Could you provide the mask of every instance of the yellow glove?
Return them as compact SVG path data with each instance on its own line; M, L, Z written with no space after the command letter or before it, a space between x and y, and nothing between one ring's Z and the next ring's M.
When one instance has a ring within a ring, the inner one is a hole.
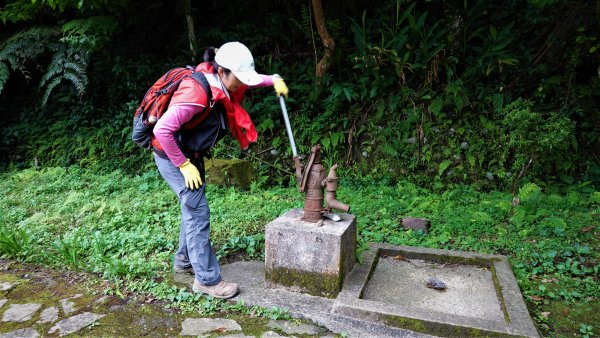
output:
M275 90L278 97L282 95L284 95L286 99L288 98L288 94L289 90L283 79L277 74L273 74L273 85Z
M179 166L179 168L184 177L186 186L191 189L199 189L203 183L198 170L190 161L188 158L185 163Z

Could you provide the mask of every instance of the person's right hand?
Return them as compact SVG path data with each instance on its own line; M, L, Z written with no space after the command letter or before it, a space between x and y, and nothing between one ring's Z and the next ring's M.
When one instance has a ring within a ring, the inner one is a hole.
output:
M289 90L283 79L278 74L274 74L272 75L273 81L273 85L276 92L277 96L278 97L282 95L287 99L288 97Z
M198 170L190 161L188 158L185 163L179 166L179 168L184 177L185 181L186 187L190 189L199 189L203 183Z

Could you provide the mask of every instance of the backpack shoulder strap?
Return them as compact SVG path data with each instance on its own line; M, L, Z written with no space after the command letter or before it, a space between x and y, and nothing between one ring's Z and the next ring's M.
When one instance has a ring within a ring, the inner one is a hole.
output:
M211 105L212 97L212 92L209 85L208 81L203 73L201 72L193 71L195 72L192 72L191 76L195 81L199 83L202 88L203 88L207 96L209 105Z

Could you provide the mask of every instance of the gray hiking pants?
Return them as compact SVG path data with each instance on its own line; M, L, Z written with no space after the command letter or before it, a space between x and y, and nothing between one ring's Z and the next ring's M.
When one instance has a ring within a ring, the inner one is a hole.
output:
M191 190L186 187L183 175L177 167L170 161L154 154L155 161L161 175L178 196L182 214L180 228L179 247L175 255L174 265L180 268L193 268L196 280L202 285L216 285L221 281L220 268L210 241L210 213L208 203L205 196L205 183L199 190Z

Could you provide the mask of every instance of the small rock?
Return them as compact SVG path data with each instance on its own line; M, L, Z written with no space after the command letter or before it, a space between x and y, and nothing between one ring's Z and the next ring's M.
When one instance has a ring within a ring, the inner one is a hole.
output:
M442 281L438 279L433 277L429 277L427 283L427 287L430 288L438 290L445 290L446 288L446 284Z
M152 332L158 328L168 328L171 330L179 326L179 322L171 317L153 316L142 316L136 321L135 325L141 327L146 332Z
M7 299L0 299L0 308L9 300Z
M49 278L43 278L42 282L45 286L49 288L53 287L58 284L57 283L54 279L47 277Z
M74 312L77 310L74 305L76 305L72 302L68 300L70 299L63 299L59 300L59 304L60 304L65 315L69 315L69 314Z
M116 304L118 305L113 305L108 308L108 311L111 312L124 311L126 307L127 306L120 304Z
M315 325L303 323L297 324L287 320L270 320L267 325L268 327L273 328L279 329L283 331L287 334L304 334L313 335L317 334L321 331L319 327Z
M13 331L0 335L0 338L32 338L39 337L39 332L33 329L29 328L23 328L25 329L21 329Z
M106 295L105 295L101 297L94 302L96 304L103 304L107 302L110 298L110 296Z
M426 219L410 217L406 217L402 219L401 223L404 228L406 228L416 230L421 230L424 234L428 233L428 231L431 225L430 221Z
M44 309L40 316L40 318L37 323L51 323L55 322L58 318L58 315L59 311L57 307L50 307L45 309Z
M23 322L27 321L31 319L33 314L41 307L41 304L33 303L27 304L11 304L9 308L5 311L3 316L2 321L7 322L11 321L14 322Z
M240 333L236 334L223 336L218 336L221 338L256 338L253 336L247 336L242 333Z
M100 319L106 315L100 315L88 312L85 312L80 314L60 321L48 331L48 334L51 334L57 331L60 331L60 336L62 336L76 332Z
M241 326L236 322L234 320L217 318L216 319L204 318L186 318L182 324L182 330L180 335L189 335L196 336L201 335L215 331L223 332L228 331L242 331Z
M11 283L7 282L0 282L0 291L7 291L13 288L16 284Z

